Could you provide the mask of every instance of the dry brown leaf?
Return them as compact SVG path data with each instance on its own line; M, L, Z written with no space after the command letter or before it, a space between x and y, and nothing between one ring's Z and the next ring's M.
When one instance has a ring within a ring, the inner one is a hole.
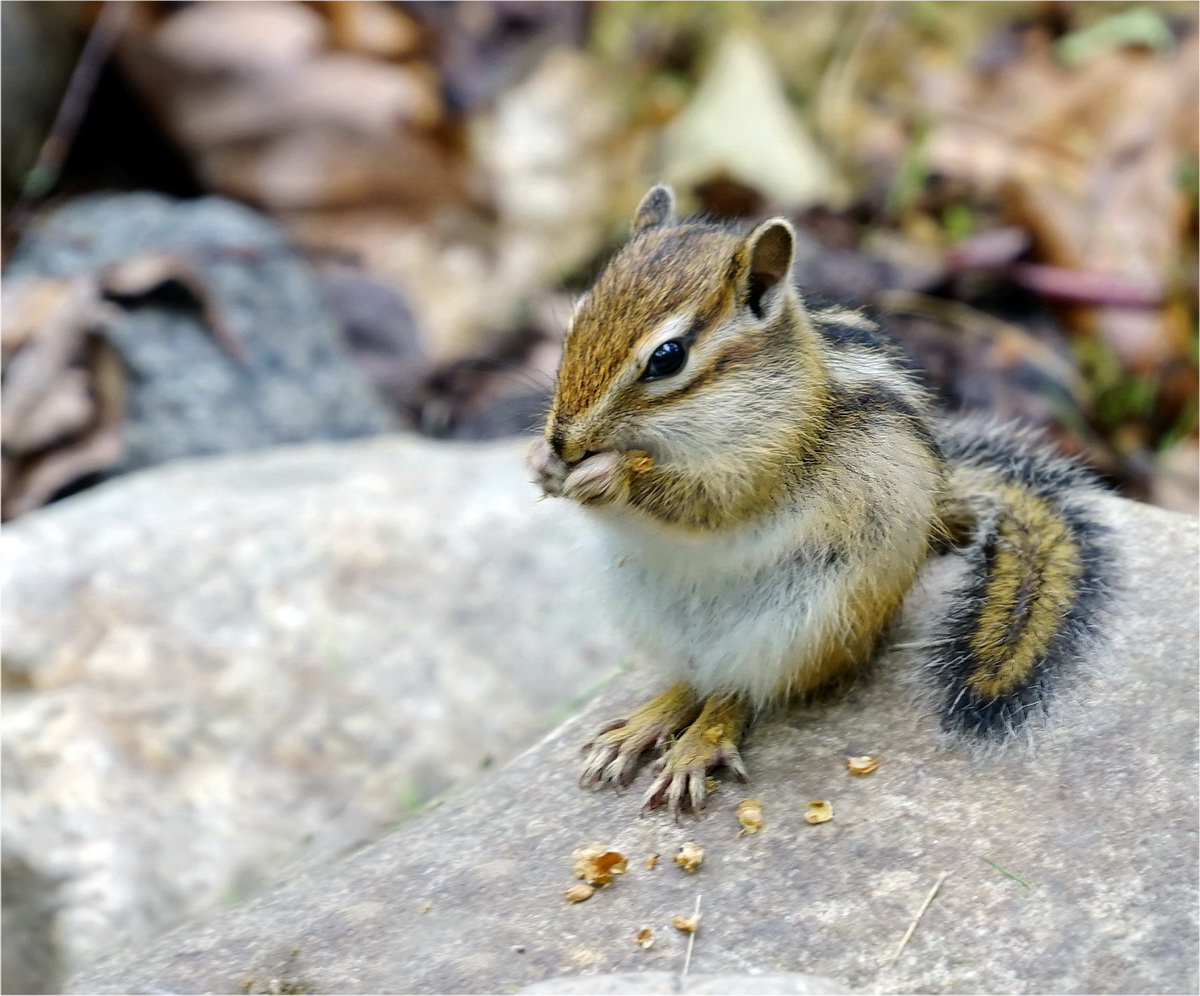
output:
M563 895L571 903L577 903L585 901L590 898L596 891L594 886L584 883L575 885L564 891Z
M697 914L690 917L686 917L682 915L675 916L672 922L674 927L682 932L691 934L696 932L701 917Z
M678 853L672 860L690 874L694 873L702 863L704 858L704 849L693 842L687 842L682 845Z
M761 801L756 799L745 799L738 804L736 812L738 820L742 827L737 836L741 837L747 834L756 833L763 825L763 809Z
M653 946L655 939L652 931L648 928L643 928L638 933L635 940L637 945L644 949L648 949Z
M627 860L623 854L597 845L593 845L575 852L573 856L575 860L574 869L575 876L592 885L610 885L615 876L626 874L627 868Z
M860 776L868 774L876 770L880 762L879 758L871 756L858 756L854 757L847 757L847 768L851 774Z
M805 820L810 824L818 824L831 820L833 813L831 804L826 801L817 800L809 803L805 815Z
M154 32L153 41L157 56L169 62L178 71L207 78L212 74L226 74L243 78L275 75L307 60L325 45L327 30L324 20L304 4L296 2L271 3L199 4L189 5L167 17Z
M330 21L338 48L389 58L401 58L416 54L421 44L421 28L399 6L379 0L339 0L324 4L323 9Z
M18 282L4 287L5 344L0 418L5 456L2 513L6 520L38 507L71 482L118 464L123 454L122 424L126 373L115 348L97 332L113 318L114 307L103 299L95 274L83 274L66 281L34 281L31 287Z

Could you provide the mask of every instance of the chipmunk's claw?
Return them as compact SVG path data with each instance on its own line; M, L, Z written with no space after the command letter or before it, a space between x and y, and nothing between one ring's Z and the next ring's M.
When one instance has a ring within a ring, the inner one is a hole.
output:
M729 727L719 725L707 726L703 717L687 729L670 750L655 766L656 778L642 798L642 814L664 804L677 823L687 808L698 815L704 806L708 792L706 779L711 772L721 767L728 767L741 782L749 781L749 776L734 737Z
M597 789L606 784L619 788L627 787L635 777L640 757L656 738L653 734L649 738L639 737L628 730L626 720L617 720L602 727L584 749L587 755L580 777L580 786L587 788Z
M693 718L699 707L694 694L686 685L675 685L628 716L612 720L599 727L584 747L586 755L580 778L580 786L595 789L607 784L623 789L633 781L644 752L667 743L672 734Z

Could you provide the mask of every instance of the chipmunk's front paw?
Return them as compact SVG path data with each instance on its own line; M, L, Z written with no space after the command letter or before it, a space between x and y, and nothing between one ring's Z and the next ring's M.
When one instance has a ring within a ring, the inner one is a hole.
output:
M621 500L628 491L626 455L616 451L606 451L591 456L574 466L563 481L560 493L565 497L587 504L610 504Z
M643 798L643 813L664 803L677 821L687 803L697 815L703 807L707 794L706 777L721 766L728 767L742 782L750 779L737 747L745 716L745 704L739 699L719 701L710 698L698 719L688 727L658 764L655 779Z
M544 438L539 438L530 446L526 459L527 468L534 474L533 482L540 487L547 496L561 495L563 482L570 470L569 465L556 455Z
M624 788L632 781L642 754L648 749L665 744L671 735L686 725L697 713L699 706L695 693L686 684L677 684L642 706L629 716L611 721L600 728L585 747L586 757L580 780L581 786L595 788L608 784Z

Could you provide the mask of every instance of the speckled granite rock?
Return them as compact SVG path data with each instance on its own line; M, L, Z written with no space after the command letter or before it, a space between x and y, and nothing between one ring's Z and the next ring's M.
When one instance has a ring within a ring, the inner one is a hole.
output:
M561 975L681 970L687 939L670 925L703 902L690 970L694 975L811 972L868 992L1197 992L1197 535L1196 520L1113 499L1104 507L1119 532L1125 585L1111 656L1060 705L1055 742L982 760L934 746L934 721L915 711L903 689L901 661L884 662L872 679L848 697L759 722L744 754L756 781L750 788L722 783L702 820L677 826L661 815L637 819L638 794L587 793L575 785L579 746L591 724L644 696L648 677L637 672L488 780L460 792L442 807L344 860L311 869L259 898L163 937L146 949L110 957L73 981L76 992L325 992L505 992ZM593 842L615 847L630 857L629 873L581 905L566 905L573 850ZM734 807L746 794L762 799L767 823L760 833L738 839ZM707 849L698 873L686 876L669 858L688 839ZM888 959L940 874L945 882L894 965ZM881 755L879 770L860 779L846 773L845 754ZM812 798L832 802L832 822L808 826L801 815ZM648 951L633 942L643 926L658 938ZM643 860L654 852L665 859L649 870Z
M389 438L344 445L316 445L158 467L114 481L5 526L1 540L5 691L3 717L4 971L19 991L61 991L62 976L116 946L146 942L169 926L261 887L289 861L332 855L381 835L435 794L524 746L625 657L609 628L579 626L591 611L588 591L575 583L574 520L567 504L539 504L522 466L523 444L438 444L417 439Z

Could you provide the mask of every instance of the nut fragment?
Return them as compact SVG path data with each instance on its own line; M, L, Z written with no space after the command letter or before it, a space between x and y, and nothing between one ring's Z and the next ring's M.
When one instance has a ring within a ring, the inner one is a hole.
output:
M739 838L747 834L756 833L763 825L763 810L761 801L756 799L745 799L738 804L736 814L742 828L737 835Z
M581 902L591 898L595 891L595 887L591 885L582 883L573 886L564 891L563 895L567 898L568 902L573 903Z
M871 756L861 756L857 757L847 757L847 766L850 773L859 776L868 774L876 770L880 762L879 758Z
M652 931L648 928L643 928L638 933L635 940L638 946L644 949L648 949L653 946L655 939Z
M627 861L623 854L594 845L575 852L573 856L575 860L573 871L575 876L592 885L609 885L615 876L625 874L627 870Z
M649 454L642 451L630 451L628 465L633 472L640 473L650 470L654 465L654 458Z
M672 860L690 874L695 872L703 861L704 855L704 849L691 841L682 845L678 853Z
M690 917L685 917L681 915L676 915L672 921L675 928L685 933L695 933L701 917L697 914Z
M658 864L660 855L657 853L653 853L646 858L645 863L645 867L648 869L653 869Z
M809 803L805 815L805 820L810 824L818 824L831 820L833 813L830 802L817 800Z

